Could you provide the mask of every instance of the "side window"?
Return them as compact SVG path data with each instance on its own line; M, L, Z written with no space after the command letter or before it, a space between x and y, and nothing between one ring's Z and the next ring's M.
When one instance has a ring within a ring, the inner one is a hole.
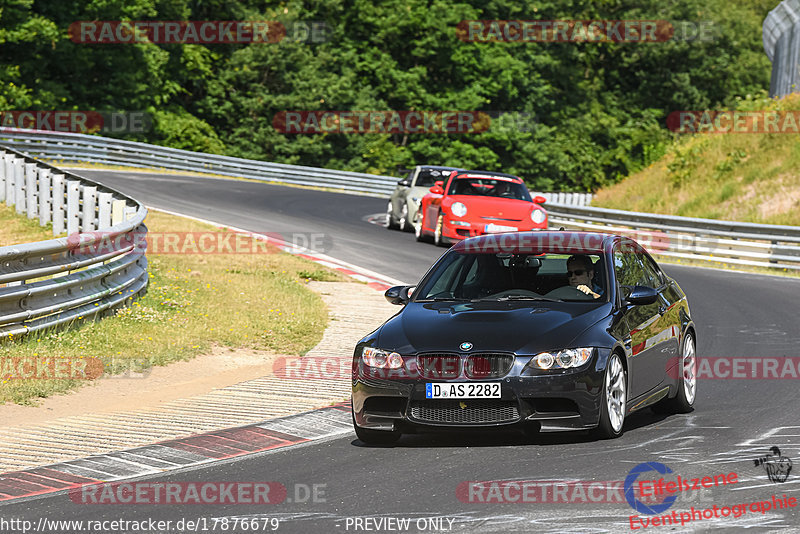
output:
M642 280L646 280L645 275L645 268L640 255L632 251L616 249L614 253L614 267L617 280L620 286L627 286L642 285Z
M642 260L644 264L646 273L649 283L643 284L658 290L663 284L663 280L660 271L651 258L644 254L641 254Z

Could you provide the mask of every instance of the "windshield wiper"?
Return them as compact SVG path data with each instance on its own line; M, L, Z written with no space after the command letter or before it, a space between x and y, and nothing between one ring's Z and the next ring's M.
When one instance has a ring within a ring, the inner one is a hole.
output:
M502 297L491 298L473 299L472 302L481 301L500 301L523 300L538 301L557 302L561 302L561 299L554 299L543 297L538 297L523 295L507 295Z
M432 298L420 299L415 302L431 302L452 301L465 301L469 300L464 298L448 297L430 297Z

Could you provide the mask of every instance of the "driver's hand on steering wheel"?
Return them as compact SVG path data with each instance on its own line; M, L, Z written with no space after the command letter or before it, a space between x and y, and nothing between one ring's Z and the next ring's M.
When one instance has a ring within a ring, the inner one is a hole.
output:
M588 295L592 295L592 297L596 299L600 297L600 294L596 293L590 289L587 285L581 284L576 287L576 289Z

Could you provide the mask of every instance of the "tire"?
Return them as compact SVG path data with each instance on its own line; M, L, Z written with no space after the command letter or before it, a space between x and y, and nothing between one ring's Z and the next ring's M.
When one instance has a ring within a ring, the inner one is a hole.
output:
M431 239L422 232L422 218L418 211L415 219L414 230L416 237L417 242L427 242Z
M687 332L682 343L680 355L681 369L680 379L678 383L678 391L675 397L663 400L652 407L656 413L688 413L694 410L694 403L696 399L697 381L697 362L695 341L691 332Z
M438 217L433 240L435 245L442 247L447 246L443 239L443 226L444 222L443 219L443 215L440 214Z
M399 430L387 431L365 429L356 425L354 415L353 416L353 426L358 439L365 444L370 445L388 445L396 443L401 436L401 432Z
M413 230L413 224L409 221L408 216L408 206L407 202L404 202L400 215L398 227L401 232L409 232Z
M393 214L392 202L389 200L387 208L387 218L386 227L389 229L394 230L399 228L399 225L394 221Z
M601 399L601 412L599 425L594 432L596 436L602 439L613 439L622 435L627 407L627 374L617 353L612 353L609 357L604 378Z

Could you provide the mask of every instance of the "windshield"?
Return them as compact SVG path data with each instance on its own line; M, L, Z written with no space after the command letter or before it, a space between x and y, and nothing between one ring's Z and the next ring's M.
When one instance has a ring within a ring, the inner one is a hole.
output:
M607 296L603 254L545 254L477 253L453 252L442 258L431 275L415 293L414 301L437 300L542 300L607 302Z
M434 185L435 181L446 181L453 170L448 169L421 169L417 177L415 184L417 186L424 186L428 187Z
M448 191L448 195L462 195L485 196L515 199L519 200L532 201L527 189L523 184L505 179L463 177L453 180Z

